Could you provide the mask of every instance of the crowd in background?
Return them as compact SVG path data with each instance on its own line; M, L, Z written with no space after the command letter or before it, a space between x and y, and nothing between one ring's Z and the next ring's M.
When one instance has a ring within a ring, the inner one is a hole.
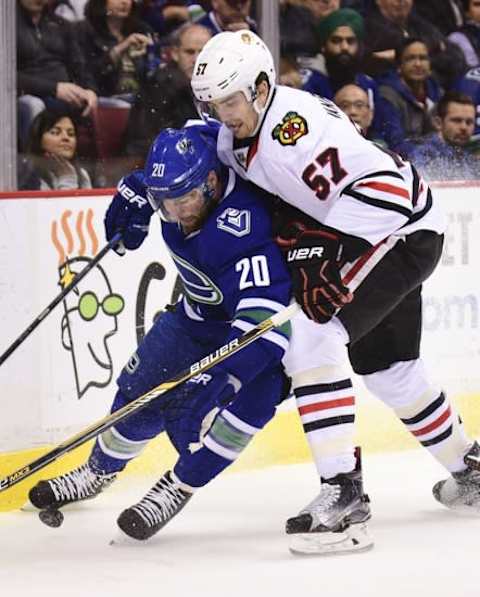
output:
M151 142L163 127L181 127L187 119L197 117L189 82L197 55L209 38L221 31L248 28L257 32L255 0L17 0L17 58L19 189L65 189L114 186L123 173L142 166ZM306 90L331 99L357 123L365 137L412 160L429 180L480 179L480 48L480 0L280 0L280 83Z

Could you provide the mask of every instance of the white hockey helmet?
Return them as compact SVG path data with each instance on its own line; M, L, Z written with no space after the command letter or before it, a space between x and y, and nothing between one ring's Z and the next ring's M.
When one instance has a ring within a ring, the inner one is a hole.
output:
M217 100L221 100L239 91L243 92L248 102L254 102L256 98L256 85L259 81L260 74L264 73L268 81L270 89L267 106L273 93L276 76L274 62L271 52L261 38L251 31L246 29L233 32L223 32L216 35L207 42L197 58L191 82L193 92L198 102L202 104Z

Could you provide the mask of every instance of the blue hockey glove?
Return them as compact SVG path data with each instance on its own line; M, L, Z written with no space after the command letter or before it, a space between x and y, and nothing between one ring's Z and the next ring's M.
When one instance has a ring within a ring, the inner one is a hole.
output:
M165 415L166 429L170 439L179 452L187 450L190 444L199 442L205 431L204 427L206 418L211 418L210 424L212 423L217 413L235 399L235 395L239 391L241 384L239 380L218 367L214 367L198 375L185 384L185 392L179 392L167 405ZM206 417L212 412L213 417Z
M148 233L149 225L153 210L148 201L143 181L143 171L137 170L121 179L118 185L117 190L107 210L104 221L107 241L109 240L118 232L122 232L122 243L114 249L119 255L123 255L126 249L132 250L136 249L141 245Z

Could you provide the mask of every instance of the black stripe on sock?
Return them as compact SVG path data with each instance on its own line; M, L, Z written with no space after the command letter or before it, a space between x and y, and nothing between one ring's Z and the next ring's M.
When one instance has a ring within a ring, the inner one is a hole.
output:
M445 401L445 396L442 391L439 397L416 416L408 419L400 419L406 425L410 425L418 423L427 417L431 414L442 405Z
M319 384L309 385L300 387L295 389L294 393L297 398L309 395L319 394L326 393L349 388L353 387L350 379L340 380L341 381Z
M337 425L349 423L354 423L355 415L351 415L337 416L307 423L303 424L303 426L305 433L319 429L327 427L333 427Z
M421 441L421 443L424 447L428 447L436 444L439 443L447 438L452 434L453 427L451 424L444 432L432 439L424 441Z

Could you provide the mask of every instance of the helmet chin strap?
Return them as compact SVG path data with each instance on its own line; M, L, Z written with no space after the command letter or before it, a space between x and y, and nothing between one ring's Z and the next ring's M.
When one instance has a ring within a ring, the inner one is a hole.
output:
M264 106L260 106L259 101L258 95L256 91L252 96L252 104L254 109L258 116L257 123L253 132L251 136L254 137L258 132L264 120L265 114L269 107L271 103L273 96L274 87L270 87L266 102Z

